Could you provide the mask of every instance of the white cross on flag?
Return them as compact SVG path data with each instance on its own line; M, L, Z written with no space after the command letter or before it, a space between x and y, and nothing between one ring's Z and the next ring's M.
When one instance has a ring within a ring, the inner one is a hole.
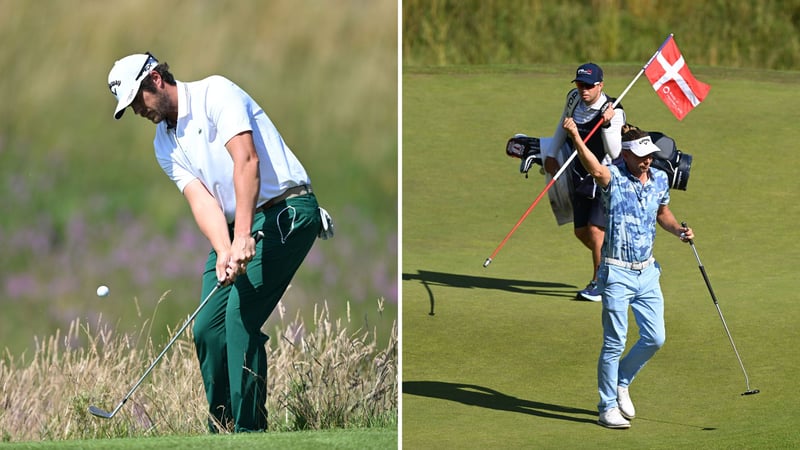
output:
M695 79L685 62L683 57L671 35L653 62L645 69L645 73L654 89L678 120L682 120L684 116L702 101L704 100L710 90L710 86Z

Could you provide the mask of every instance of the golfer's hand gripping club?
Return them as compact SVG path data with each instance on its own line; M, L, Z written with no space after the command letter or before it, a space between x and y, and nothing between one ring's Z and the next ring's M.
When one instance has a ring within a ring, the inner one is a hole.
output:
M191 322L192 322L213 296L222 286L226 284L226 280L221 280L216 283L216 285L184 323L165 347L162 351L141 376L131 389L119 403L111 412L106 411L93 405L88 408L90 413L95 416L100 418L109 419L115 416L158 363L173 344L180 337ZM260 229L253 233L253 237L257 243L264 238L264 233Z
M240 246L242 242L235 239L234 240L230 254L218 254L217 269L217 276L224 276L220 280L218 277L218 285L223 286L233 284L236 278L246 272L246 265L249 259L243 262L237 263L233 260L233 247L238 242ZM263 232L259 230L251 234L251 236L254 240L252 256L255 256L255 246L264 236ZM223 263L225 268L224 272L220 272L220 263ZM223 262L218 258L224 258Z
M683 231L680 236L681 240L682 240L691 244L689 245L694 245L693 241L692 236L693 238L693 234L692 232L689 236L691 237L687 237L687 234ZM686 230L684 231L689 231L689 227L685 221L681 221L681 226Z

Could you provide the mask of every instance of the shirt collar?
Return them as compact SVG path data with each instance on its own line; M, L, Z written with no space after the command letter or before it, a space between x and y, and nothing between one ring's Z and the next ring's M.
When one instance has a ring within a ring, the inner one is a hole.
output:
M601 92L596 101L590 105L589 104L589 109L596 110L600 110L604 104L608 101L605 93Z
M170 127L166 120L163 122L167 130L178 129L178 124L182 118L188 115L189 107L188 84L176 80L177 93L178 99L178 103L177 122L174 127Z
M636 182L641 184L640 180L632 174L632 173L628 168L626 163L623 160L620 165L623 174L629 179ZM645 186L653 182L653 168L652 166L648 168L648 176L647 181L643 184Z

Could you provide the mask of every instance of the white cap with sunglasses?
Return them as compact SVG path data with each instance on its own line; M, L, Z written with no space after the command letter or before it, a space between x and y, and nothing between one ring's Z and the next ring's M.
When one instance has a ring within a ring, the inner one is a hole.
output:
M126 109L134 100L144 79L158 64L158 60L149 53L144 54L136 54L127 56L115 62L108 76L108 85L111 92L117 99L117 105L114 114L115 119L120 119Z

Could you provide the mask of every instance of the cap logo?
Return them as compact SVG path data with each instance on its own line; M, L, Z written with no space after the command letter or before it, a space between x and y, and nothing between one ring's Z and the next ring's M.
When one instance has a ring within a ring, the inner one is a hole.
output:
M622 141L622 149L629 150L638 156L642 157L643 156L653 152L658 151L657 146L654 150L655 145L649 135L644 137L633 141Z
M121 85L121 81L119 80L115 80L109 83L109 88L113 95L116 96L117 96L117 87Z
M592 69L586 69L582 68L578 70L578 74L581 75L585 74L588 75L592 75Z

